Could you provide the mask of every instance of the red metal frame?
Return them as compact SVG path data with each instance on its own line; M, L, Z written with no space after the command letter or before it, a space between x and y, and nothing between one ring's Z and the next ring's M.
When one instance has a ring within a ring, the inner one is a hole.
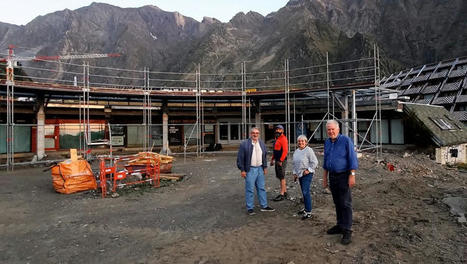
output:
M100 165L99 167L100 171L99 175L101 192L102 192L102 198L105 198L107 193L107 181L109 180L112 184L112 192L116 192L117 186L125 186L144 183L150 181L155 188L160 187L160 159L147 159L145 166L136 166L128 165L128 161L134 159L137 155L132 155L130 156L123 156L114 158L104 157L100 158ZM141 175L145 175L146 179L122 183L120 182L133 174L134 173L140 173ZM106 167L106 163L110 165Z
M54 134L52 135L44 135L45 138L53 138L54 140L54 147L52 148L45 148L45 151L56 151L60 150L60 144L59 140L60 136L60 125L63 124L72 124L79 125L79 120L77 119L46 119L45 121L45 125L54 125ZM37 148L37 139L36 134L37 128L33 127L31 140L32 150L32 152L36 152ZM90 124L103 124L105 127L105 129L106 137L108 132L107 126L105 126L106 122L105 120L93 119L94 120L89 120Z

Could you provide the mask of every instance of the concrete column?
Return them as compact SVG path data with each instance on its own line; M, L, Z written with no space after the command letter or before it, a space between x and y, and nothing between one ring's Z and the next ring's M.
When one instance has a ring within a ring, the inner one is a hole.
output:
M162 147L161 154L170 155L171 153L169 146L168 137L168 115L165 111L162 115L163 123L163 143Z
M265 138L265 132L264 130L265 128L261 126L262 122L261 114L260 101L261 100L256 100L258 101L255 101L256 106L255 119L255 126L260 129L260 138L264 140ZM249 130L248 132L248 138L249 136Z
M44 159L45 155L45 117L44 108L43 104L40 104L39 109L36 115L37 120L36 141L36 155L38 160Z
M344 98L344 109L341 113L341 118L346 121L343 122L343 124L342 133L347 136L349 136L349 122L347 121L349 117L349 108L348 110L349 104L348 95L345 95Z
M353 138L355 150L357 148L358 140L358 133L357 129L358 127L357 120L356 101L356 94L355 90L352 90L352 110L353 128L353 133L354 137Z
M263 139L264 139L265 134L264 129L265 128L261 126L261 114L260 112L256 112L255 115L255 125L258 129L259 127L260 133L260 138ZM248 138L249 136L249 130L248 132Z

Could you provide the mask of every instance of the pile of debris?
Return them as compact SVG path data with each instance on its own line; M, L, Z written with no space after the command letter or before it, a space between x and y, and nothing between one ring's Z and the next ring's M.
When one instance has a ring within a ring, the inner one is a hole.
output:
M141 166L145 166L148 162L152 164L153 166L156 161L156 160L160 160L160 172L163 173L171 173L173 159L175 159L171 156L163 155L157 153L151 152L139 152L139 153L135 155L135 158L129 161L128 164L130 166L137 167Z

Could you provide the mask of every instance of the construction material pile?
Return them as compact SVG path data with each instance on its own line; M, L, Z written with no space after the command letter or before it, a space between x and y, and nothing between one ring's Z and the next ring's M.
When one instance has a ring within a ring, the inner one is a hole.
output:
M160 154L152 152L139 152L135 157L135 158L129 161L128 165L133 167L134 168L145 166L148 162L151 164L155 164L157 159L158 161L160 158L160 172L163 173L170 173L172 168L172 164L174 157Z

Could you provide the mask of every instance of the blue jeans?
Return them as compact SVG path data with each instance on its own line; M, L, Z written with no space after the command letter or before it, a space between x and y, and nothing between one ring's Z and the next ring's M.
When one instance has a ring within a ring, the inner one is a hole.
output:
M263 208L267 207L267 197L265 187L265 181L263 169L262 167L250 167L250 171L247 174L245 180L245 188L246 206L247 210L254 208L254 190L256 186L257 195L260 205Z
M312 208L312 200L310 192L310 186L312 181L313 175L313 173L309 173L309 174L303 176L299 178L299 182L300 184L303 197L304 201L305 209L306 212L311 212Z

